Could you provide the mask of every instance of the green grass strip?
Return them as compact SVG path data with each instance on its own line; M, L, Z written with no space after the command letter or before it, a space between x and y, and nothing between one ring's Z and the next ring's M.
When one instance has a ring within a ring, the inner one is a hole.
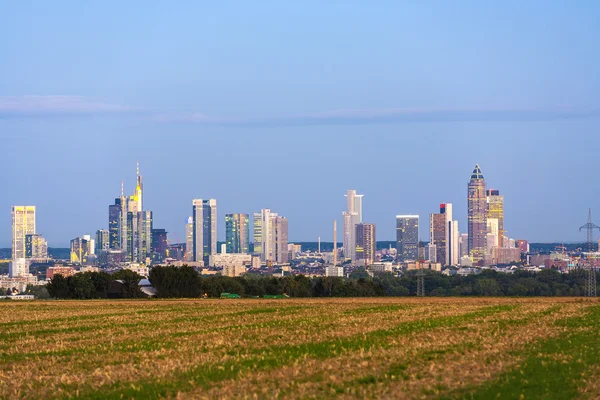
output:
M307 358L324 359L335 357L349 352L389 346L384 339L391 337L421 332L433 329L452 326L499 313L507 312L515 309L517 305L503 305L482 308L472 312L454 316L444 316L402 323L390 329L382 329L337 340L307 343L285 346L273 346L255 350L249 349L242 350L233 360L214 365L201 365L189 370L179 371L166 378L134 382L120 382L87 392L84 388L63 387L66 396L79 388L77 397L89 399L112 399L133 398L154 399L175 396L179 393L190 391L197 387L208 389L217 382L234 379L247 372L257 370L267 370L288 365L294 361Z

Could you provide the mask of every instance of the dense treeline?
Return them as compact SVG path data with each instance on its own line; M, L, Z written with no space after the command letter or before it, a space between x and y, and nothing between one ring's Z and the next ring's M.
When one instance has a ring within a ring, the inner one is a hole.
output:
M105 272L89 272L79 273L68 277L58 274L53 277L46 285L47 291L51 298L68 299L90 299L105 298L109 297L109 291L111 284L118 280L122 283L117 287L119 291L115 297L130 298L138 298L143 296L139 286L139 282L142 277L133 271L125 269L117 272L111 275Z
M416 296L416 282L415 271L409 272L400 278L387 274L381 274L371 278L363 271L355 271L350 278L324 277L309 278L302 275L279 277L271 277L248 275L241 277L211 276L207 277L199 276L192 267L158 267L151 268L149 279L157 293L157 297L166 298L195 298L203 296L215 298L225 292L238 294L242 297L261 297L265 295L278 295L285 294L291 297L362 297L385 296ZM478 275L460 276L448 276L428 270L425 279L425 288L427 296L580 296L584 294L588 271L575 271L568 274L562 274L555 270L547 270L537 273L516 270L514 274L506 274L488 270ZM84 299L114 297L109 294L110 283L120 279L118 297L131 298L143 297L137 283L142 277L129 270L122 270L112 275L102 272L88 272L74 275L66 278L60 275L55 276L47 285L48 294L54 298Z

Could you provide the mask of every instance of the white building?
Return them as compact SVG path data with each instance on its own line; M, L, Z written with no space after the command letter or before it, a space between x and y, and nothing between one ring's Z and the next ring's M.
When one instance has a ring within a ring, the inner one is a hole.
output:
M12 206L12 258L13 260L26 258L26 235L36 233L36 206Z
M288 222L287 218L280 216L269 209L263 209L259 212L254 214L254 253L261 257L261 261L272 261L280 264L288 261L289 252L288 249Z
M186 251L184 257L184 261L194 261L194 256L193 252L194 246L193 238L194 228L193 217L190 216L187 221L186 226Z
M344 277L344 269L342 266L338 266L330 265L325 268L325 276L328 277Z
M453 208L451 203L445 203L446 225L446 256L445 265L458 265L460 261L460 234L458 228L458 221L453 220ZM443 260L436 260L440 262Z
M25 258L20 258L12 260L9 264L9 277L11 278L24 277L29 275L29 264Z
M343 239L344 257L353 261L355 260L356 242L356 225L363 222L363 213L362 204L364 195L360 195L356 194L356 190L348 190L346 195L347 201L347 210L343 214Z
M246 273L248 268L244 265L228 265L223 267L223 270L222 274L223 276L234 277L242 275Z
M211 255L209 258L209 266L222 267L234 267L248 265L252 264L252 255L248 254L232 253L218 253L220 254Z
M370 269L374 272L381 273L389 272L393 272L393 266L392 262L377 262L379 263L374 263L370 265Z

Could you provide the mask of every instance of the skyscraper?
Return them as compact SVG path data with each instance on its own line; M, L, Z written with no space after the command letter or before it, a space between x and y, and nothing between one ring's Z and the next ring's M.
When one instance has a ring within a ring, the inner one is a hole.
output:
M346 195L347 201L347 209L343 214L344 234L343 239L344 255L346 259L355 260L356 238L356 225L362 222L363 215L362 214L362 207L363 195L358 195L355 190L348 190Z
M36 233L36 210L35 206L12 206L12 258L13 260L26 258L26 235Z
M167 231L164 229L152 229L152 255L153 261L162 262L168 255L168 242Z
M99 255L102 251L106 251L110 249L110 231L108 230L99 230L96 232L95 243L95 253Z
M397 250L397 260L400 262L416 261L418 258L419 230L419 215L396 215L396 228Z
M430 244L433 244L435 246L436 254L435 260L442 264L446 264L447 250L447 232L448 226L446 222L446 215L441 212L436 214L430 214Z
M194 221L192 216L190 216L187 221L186 226L186 241L185 246L186 250L185 253L184 260L190 262L194 261Z
M499 248L504 247L502 242L505 233L504 226L504 196L500 195L499 190L487 190L487 221L496 220L497 222L497 242L493 245Z
M376 245L376 229L375 224L369 223L360 223L355 226L356 232L356 246L355 253L356 261L364 260L364 264L368 266L375 261Z
M288 261L288 222L287 218L282 217L268 209L262 209L261 212L254 213L254 254L259 255L262 261L271 261L279 263L283 263Z
M26 234L26 251L25 258L32 259L44 259L48 258L48 248L47 243L44 237L40 234Z
M485 259L486 247L487 223L487 209L486 184L479 165L476 165L471 176L468 186L468 244L469 254L474 264L480 263Z
M225 218L226 232L226 249L227 253L249 253L249 214L226 214Z
M440 206L440 214L445 215L445 225L446 223L445 232L446 236L445 243L445 259L437 262L447 265L458 265L460 260L459 240L458 221L453 220L453 208L451 203L442 203Z
M70 243L70 263L83 264L86 260L87 256L91 254L90 242L82 237L74 238Z
M192 203L193 205L193 248L194 262L204 261L207 265L209 256L217 254L217 204L215 199L201 200L203 199L194 199Z

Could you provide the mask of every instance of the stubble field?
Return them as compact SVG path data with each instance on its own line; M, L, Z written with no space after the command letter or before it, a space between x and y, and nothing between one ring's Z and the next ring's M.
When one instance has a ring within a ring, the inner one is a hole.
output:
M600 302L584 299L524 299L476 298L378 299L198 300L2 302L0 306L0 398L88 398L101 399L140 398L472 398L476 399L503 398L600 398Z

